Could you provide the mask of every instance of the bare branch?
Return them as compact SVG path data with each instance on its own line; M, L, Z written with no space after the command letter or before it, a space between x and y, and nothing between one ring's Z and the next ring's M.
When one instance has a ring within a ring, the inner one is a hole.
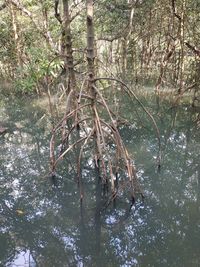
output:
M198 49L194 46L192 45L188 42L184 42L185 45L191 50L192 50L193 53L199 57L200 57L200 49Z
M63 159L64 156L71 150L79 143L85 140L87 137L83 137L81 138L68 147L56 160L55 163L55 167L61 159Z
M55 14L56 19L58 20L60 24L62 24L62 20L60 14L58 10L59 0L55 0L55 4L54 8Z
M175 0L172 0L172 10L175 17L181 22L181 18L179 14L177 14L175 3Z

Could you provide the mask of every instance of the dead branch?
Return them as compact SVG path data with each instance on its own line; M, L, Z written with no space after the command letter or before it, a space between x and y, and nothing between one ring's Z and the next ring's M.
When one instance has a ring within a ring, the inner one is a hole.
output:
M60 24L62 24L62 20L60 14L58 10L59 2L59 0L55 0L54 10L55 14L54 14L56 19L58 20Z
M175 0L172 0L172 10L175 17L181 22L181 18L179 14L177 14L175 3Z
M73 114L79 110L81 110L86 107L91 106L91 103L87 103L83 105L76 108L62 118L54 128L52 131L52 133L54 133L60 129L61 126L62 128L62 124L64 120L68 119L72 116L75 115Z
M200 57L200 49L198 49L194 46L192 45L188 42L184 42L184 43L193 53L199 57Z
M91 120L91 117L87 117L83 118L77 121L70 129L67 134L63 137L62 142L61 150L60 150L62 154L64 147L65 143L67 143L70 135L71 135L74 129L76 129L77 125L77 122L80 126L81 123L86 121L87 120Z
M81 147L79 154L78 160L77 169L78 183L80 183L81 171L81 159L83 151L84 148L93 134L94 134L95 129L93 126L93 128L90 132L86 138L85 136L85 140L82 146Z
M63 159L64 156L78 144L86 139L88 137L83 137L81 138L68 147L55 161L54 166L54 170L56 166L61 159Z

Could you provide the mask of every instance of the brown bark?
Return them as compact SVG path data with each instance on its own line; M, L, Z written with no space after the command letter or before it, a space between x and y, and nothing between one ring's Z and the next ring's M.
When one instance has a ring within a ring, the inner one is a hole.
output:
M159 93L160 87L162 84L166 68L169 62L169 61L175 50L175 43L171 44L170 45L170 40L167 45L167 48L165 53L161 62L160 70L160 74L156 84L156 90L155 88L156 93Z
M95 120L95 116L96 104L95 105L96 97L96 92L94 88L94 57L95 59L94 50L94 35L93 16L93 0L87 0L86 2L87 22L87 53L88 73L88 90L91 96L91 98L93 113L94 120Z
M94 35L93 18L93 0L87 0L86 4L87 10L87 54L88 68L88 72L90 79L91 81L94 75L94 57L95 59L94 52Z
M76 87L76 82L74 68L73 58L72 41L71 31L70 24L71 20L70 22L69 5L68 0L63 0L63 18L62 22L63 32L63 50L65 55L66 53L65 62L65 66L67 71L69 75L68 84L68 92L72 90L74 91Z
M181 15L178 14L176 8L176 1L174 0L172 0L171 4L172 6L172 10L174 17L178 19L178 25L177 36L179 40L180 44L180 51L179 69L179 89L178 91L180 94L183 88L184 80L184 59L184 48L185 30L185 14L186 4L185 0L182 1L182 6Z

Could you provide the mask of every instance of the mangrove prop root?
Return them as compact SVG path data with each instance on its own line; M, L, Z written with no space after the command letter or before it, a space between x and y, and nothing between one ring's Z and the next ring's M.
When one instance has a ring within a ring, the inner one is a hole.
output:
M95 98L90 97L86 97L82 87L81 90L76 107L72 111L68 111L53 129L50 144L50 151L51 173L54 174L59 162L65 158L67 154L77 149L80 151L77 159L77 183L79 187L80 196L80 200L83 201L83 191L81 171L81 162L84 155L84 152L91 143L94 148L93 158L96 165L99 169L99 176L101 179L102 189L106 187L111 189L111 202L117 197L119 185L120 182L127 178L129 183L129 189L131 192L132 203L134 203L136 198L137 193L141 194L143 198L143 193L136 175L136 171L131 158L122 140L116 124L115 115L108 105L104 97L95 85L93 83L92 88ZM104 121L99 112L102 108L108 115L108 121ZM76 140L73 139L77 123L79 126L80 130ZM83 104L81 102L90 100L92 102ZM110 148L109 143L112 143L114 148ZM70 124L66 123L71 120ZM96 103L100 104L99 107ZM85 127L87 124L87 130ZM109 182L110 188L108 185Z

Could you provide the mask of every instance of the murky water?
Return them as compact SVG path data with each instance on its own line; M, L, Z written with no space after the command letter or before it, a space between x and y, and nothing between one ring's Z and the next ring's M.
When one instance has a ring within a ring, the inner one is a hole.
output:
M143 203L139 198L134 206L129 211L130 205L127 193L118 200L115 207L111 205L106 209L100 209L98 186L95 181L94 171L91 165L86 165L84 171L85 194L83 209L80 209L79 194L75 180L74 160L73 155L68 159L68 163L60 169L55 186L46 176L49 166L49 143L50 133L48 125L48 119L43 110L33 104L31 100L2 99L0 103L0 121L9 128L8 133L0 136L0 266L32 266L45 267L84 266L121 267L135 266L144 267L148 266L193 267L200 266L200 128L198 111L184 105L176 109L171 109L167 103L160 103L159 109L153 99L146 99L150 109L154 114L161 131L163 163L159 173L156 168L157 142L154 131L147 116L134 104L130 105L124 104L127 116L131 121L131 125L121 127L121 133L130 153L134 156L139 178L145 193L146 198Z

